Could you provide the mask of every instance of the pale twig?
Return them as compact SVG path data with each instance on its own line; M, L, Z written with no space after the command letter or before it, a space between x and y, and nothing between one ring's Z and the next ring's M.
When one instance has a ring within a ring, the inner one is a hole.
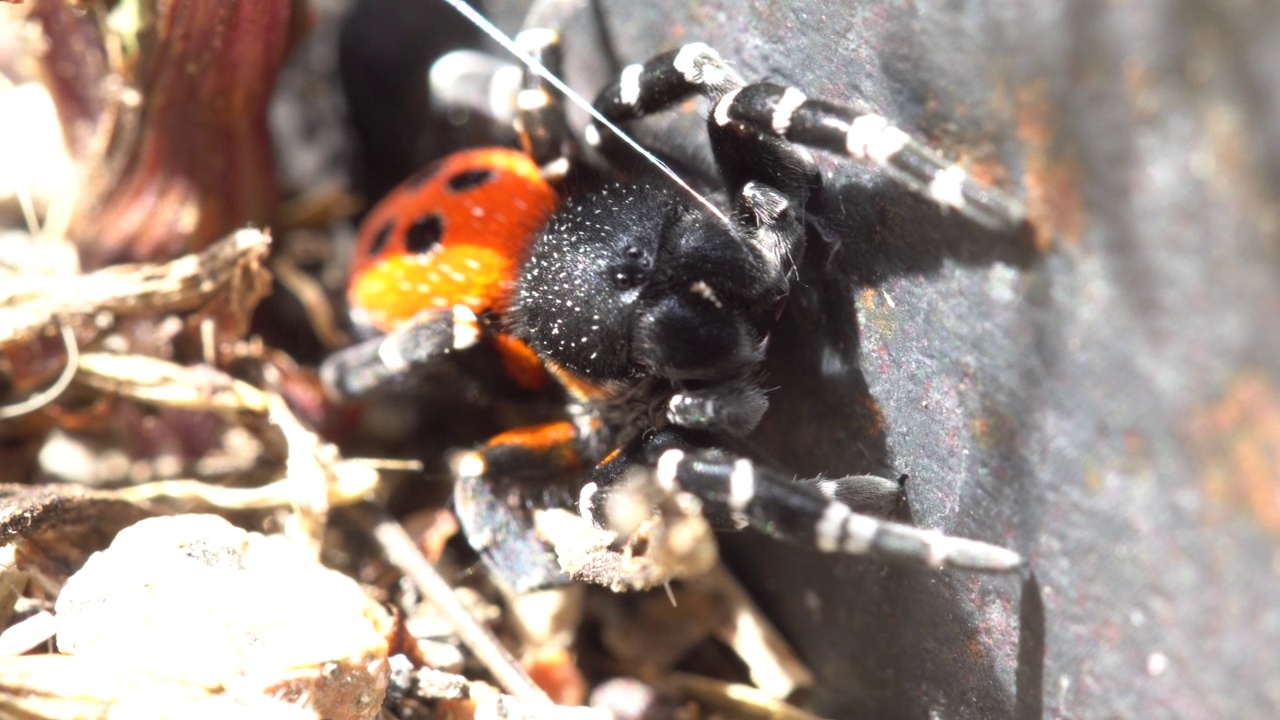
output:
M48 388L22 401L6 406L0 406L0 421L13 419L40 409L57 399L70 385L76 375L80 363L79 347L72 328L65 324L60 324L59 327L67 354L65 367L56 381Z
M502 688L523 702L550 706L551 700L534 682L488 628L474 618L458 598L453 589L424 556L402 526L379 506L367 503L354 509L361 523L380 545L388 560L406 575L434 606L448 618L461 641L485 667Z
M249 308L271 289L265 266L271 238L260 230L243 228L199 253L187 255L167 263L118 264L86 275L64 276L27 273L5 275L0 286L0 345L29 341L45 331L54 317L72 326L92 319L102 312L121 314L192 311L207 305L224 293L231 293L238 304Z

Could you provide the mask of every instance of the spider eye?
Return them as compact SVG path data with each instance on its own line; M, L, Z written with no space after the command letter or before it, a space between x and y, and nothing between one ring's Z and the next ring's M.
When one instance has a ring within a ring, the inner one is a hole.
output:
M609 266L608 271L614 288L620 291L627 291L643 285L651 276L654 263L652 251L647 251L638 244L628 244L621 251L616 262Z
M621 291L629 290L640 286L649 278L653 263L647 258L638 261L619 263L610 269L614 288Z

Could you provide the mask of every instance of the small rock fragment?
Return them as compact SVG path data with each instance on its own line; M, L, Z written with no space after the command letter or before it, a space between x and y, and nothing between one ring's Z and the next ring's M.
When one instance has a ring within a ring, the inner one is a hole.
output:
M159 683L224 688L241 698L254 693L301 703L324 718L374 718L381 707L388 676L387 643L379 631L387 619L351 579L319 565L312 553L282 537L246 532L211 514L148 518L120 532L107 550L95 554L66 584L56 604L59 651L88 660L110 661Z

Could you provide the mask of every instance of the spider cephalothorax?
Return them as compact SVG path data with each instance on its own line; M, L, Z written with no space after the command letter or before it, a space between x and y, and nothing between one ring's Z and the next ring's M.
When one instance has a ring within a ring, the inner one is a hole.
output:
M652 373L676 381L715 381L756 366L761 358L761 344L777 300L785 291L782 274L733 229L678 192L615 184L567 203L535 241L529 258L521 270L513 299L512 330L543 356L594 381L619 380Z

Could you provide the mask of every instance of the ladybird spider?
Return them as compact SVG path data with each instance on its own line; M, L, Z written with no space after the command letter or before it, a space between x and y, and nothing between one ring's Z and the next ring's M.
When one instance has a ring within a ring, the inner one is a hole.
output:
M805 202L822 180L803 145L873 163L918 193L984 226L1010 230L1023 221L1017 201L969 179L964 171L875 114L809 99L795 88L744 82L710 47L697 42L626 68L594 103L607 120L622 122L665 110L697 94L711 102L706 130L722 189L710 201L651 174L631 183L605 179L586 190L552 189L579 156L557 97L531 71L525 71L515 103L516 127L526 154L494 149L456 154L401 188L370 214L361 232L350 295L354 314L388 333L335 354L321 370L333 391L357 396L449 353L483 342L494 342L516 381L534 386L548 373L566 391L566 420L502 433L454 459L455 506L469 541L499 580L518 592L565 581L554 556L534 534L529 517L495 491L494 480L569 476L579 515L597 527L622 525L648 549L658 535L652 523L620 521L630 498L669 514L691 513L720 530L749 528L819 550L979 571L1006 571L1022 566L1022 557L1006 548L879 519L901 492L901 483L875 476L797 479L723 448L754 429L767 407L761 369L772 323L778 318L806 247ZM592 124L585 138L616 169L633 158L612 132ZM558 62L558 37L551 31L526 31L518 41L550 67ZM680 571L629 580L617 564L608 573L578 573L614 587L640 587L665 581Z

